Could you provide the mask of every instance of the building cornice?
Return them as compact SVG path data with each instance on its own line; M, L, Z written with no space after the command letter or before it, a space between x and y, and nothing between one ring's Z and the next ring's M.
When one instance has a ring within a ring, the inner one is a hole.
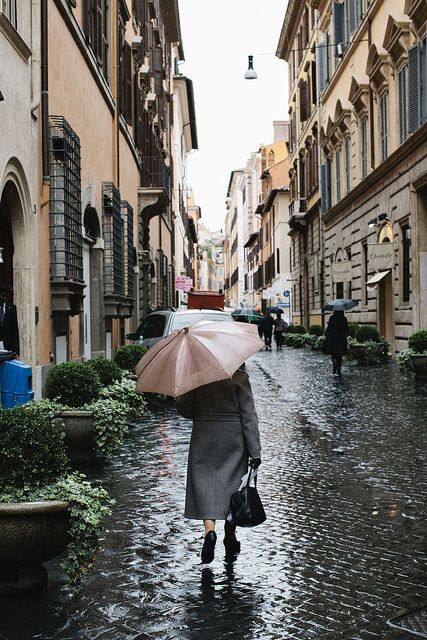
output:
M277 47L276 54L278 58L283 59L288 63L289 54L292 48L292 43L295 36L295 32L298 24L298 20L301 10L301 8L305 6L305 0L289 0Z
M30 49L10 22L3 12L0 12L0 31L6 38L11 44L25 62L27 63L32 53Z

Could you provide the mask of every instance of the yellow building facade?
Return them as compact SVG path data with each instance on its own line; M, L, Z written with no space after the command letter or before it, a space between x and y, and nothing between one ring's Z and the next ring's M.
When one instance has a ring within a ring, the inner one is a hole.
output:
M427 11L424 3L411 0L356 1L328 2L290 2L285 20L278 51L290 64L294 100L289 107L295 110L295 129L300 132L291 162L299 173L292 201L297 202L307 181L307 143L304 134L313 119L316 129L318 190L316 196L319 219L319 231L310 232L310 201L300 217L301 229L296 231L297 243L307 254L296 251L292 260L293 274L309 312L300 314L302 319L311 323L321 311L324 301L337 297L351 297L359 303L348 316L354 322L375 325L396 351L405 348L408 335L425 324L427 305L425 285L427 231L426 224L427 117L425 94L425 48ZM319 247L318 273L312 272L313 282L319 277L319 299L307 292L304 271L308 265L308 285L310 281L310 255L314 254L315 246ZM306 121L307 85L311 86L310 104L315 110ZM316 101L311 98L315 89Z

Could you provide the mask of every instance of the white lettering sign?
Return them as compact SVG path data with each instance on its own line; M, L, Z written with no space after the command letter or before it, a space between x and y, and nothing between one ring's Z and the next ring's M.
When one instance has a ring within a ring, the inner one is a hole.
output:
M368 244L368 257L370 270L381 271L394 268L394 244L389 242L384 242L377 244Z
M352 282L352 266L350 261L340 261L332 263L332 277L334 282Z

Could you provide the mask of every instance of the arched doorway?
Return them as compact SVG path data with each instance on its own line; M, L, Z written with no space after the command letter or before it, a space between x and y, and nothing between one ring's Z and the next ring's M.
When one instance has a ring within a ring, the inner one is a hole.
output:
M35 303L36 271L36 246L37 238L34 227L32 208L29 192L24 170L17 160L10 160L6 167L2 180L0 176L0 245L3 249L3 261L0 265L0 282L11 285L13 292L12 297L14 303L17 307L20 342L21 359L33 365L36 365L36 345L35 326L38 315Z

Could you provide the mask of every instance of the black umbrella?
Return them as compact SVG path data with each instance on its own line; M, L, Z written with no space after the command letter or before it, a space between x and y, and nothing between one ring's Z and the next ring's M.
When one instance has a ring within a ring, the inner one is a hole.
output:
M267 308L267 312L272 313L279 314L283 314L283 309L279 307L275 306L273 306Z

